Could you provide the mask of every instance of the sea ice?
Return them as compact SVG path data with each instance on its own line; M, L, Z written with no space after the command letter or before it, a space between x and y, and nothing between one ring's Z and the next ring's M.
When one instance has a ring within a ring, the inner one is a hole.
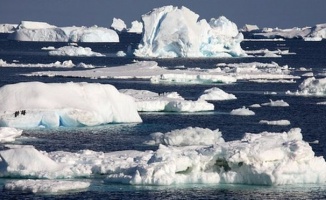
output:
M111 28L117 31L122 32L120 31L125 31L127 28L125 22L121 19L117 18L113 18L112 25L111 23Z
M16 24L0 24L0 33L10 33L14 32L16 28L18 25Z
M0 177L27 177L55 179L86 177L92 177L97 175L106 176L105 182L110 182L140 185L157 185L213 183L230 184L280 185L291 184L324 184L326 180L326 163L323 157L316 157L309 143L304 141L300 128L291 129L287 132L277 133L270 132L254 133L246 133L241 140L224 141L219 131L200 128L187 128L164 133L156 133L153 138L155 143L166 143L166 145L160 144L156 151L139 151L129 150L105 153L88 150L83 150L76 152L55 151L49 152L38 151L33 146L6 146L10 149L0 151ZM206 141L202 138L212 138Z
M23 131L21 130L9 127L0 127L0 143L6 142L10 142L15 141L15 138L21 136L21 135Z
M35 67L39 68L50 67L67 68L71 68L76 66L75 65L71 60L62 61L64 62L57 61L54 63L43 64L39 63L38 64L22 63L15 63L17 62L12 63L8 63L5 61L1 59L0 60L0 67Z
M234 109L229 113L232 115L237 115L246 116L255 115L255 113L249 109L245 107L241 107L243 108Z
M240 44L243 39L243 35L239 33L235 24L222 16L217 19L212 18L209 23L205 19L198 21L199 15L184 7L179 8L171 6L167 6L154 9L150 12L142 16L142 21L144 26L143 31L143 37L141 43L134 53L137 57L238 57L247 55L241 48Z
M53 83L28 82L6 85L0 88L0 126L19 127L35 127L42 126L47 127L70 126L74 127L79 126L91 126L108 123L141 122L141 118L138 114L136 105L132 97L119 93L117 89L111 85L84 83Z
M288 91L285 93L291 95L306 96L325 96L326 92L326 78L318 79L314 78L316 77L312 77L304 80L299 86L299 90L297 90L296 92L292 92Z
M283 100L275 100L277 101L270 100L270 102L261 104L261 105L265 106L280 107L288 107L289 105L288 103Z
M90 182L81 181L77 181L55 180L36 180L28 179L26 180L22 180L10 181L5 184L4 189L7 190L19 191L23 192L34 193L55 193L67 191L71 192L73 190L78 190L87 188L90 186Z
M53 50L49 51L48 54L52 56L89 56L87 57L96 56L94 57L102 56L106 56L100 53L94 52L93 52L91 48L87 47L83 48L85 47L66 46Z
M16 30L8 36L8 39L16 40L21 41L27 41L62 42L119 42L119 37L117 33L113 30L106 28L94 26L90 27L58 27L42 22L34 22L22 21L19 25L17 30Z
M166 112L190 112L207 111L214 110L214 105L203 100L197 101L192 101L186 100L180 96L177 92L171 92L159 94L157 93L145 90L123 89L124 90L119 90L120 92L131 96L135 98L136 105L138 111L149 112L165 111Z
M142 22L140 22L136 20L132 22L131 23L131 28L127 30L129 31L127 32L134 33L142 33L143 27L143 26Z
M230 100L237 99L235 95L231 94L229 94L225 92L219 88L215 87L208 89L204 91L204 93L197 99L200 100L216 100L214 101L219 100L217 101L226 100Z
M270 121L266 120L262 120L258 123L262 124L273 125L285 126L290 125L290 121L288 120L278 120Z

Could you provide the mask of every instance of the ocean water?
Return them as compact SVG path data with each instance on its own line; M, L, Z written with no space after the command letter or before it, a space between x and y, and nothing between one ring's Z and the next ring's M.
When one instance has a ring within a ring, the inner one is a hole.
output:
M34 68L0 68L0 86L7 84L29 81L54 82L97 82L111 84L120 89L145 89L160 93L176 91L186 99L196 99L204 90L217 86L223 90L237 96L237 100L214 102L215 110L210 112L188 113L140 113L143 120L142 124L114 124L92 127L44 129L40 128L24 130L23 137L17 140L16 144L33 145L38 149L49 152L61 150L72 152L85 149L107 152L123 150L156 150L158 146L150 146L143 144L153 132L165 132L190 126L214 129L220 129L226 141L239 140L246 132L259 133L264 131L277 132L287 131L291 128L298 127L302 129L303 136L305 141L320 141L316 144L310 143L317 156L326 156L326 137L325 133L326 127L326 106L315 104L319 102L326 101L326 97L301 97L284 95L287 90L295 91L304 79L300 79L295 83L258 83L243 81L232 84L208 84L200 85L178 84L152 84L146 81L136 80L111 80L103 79L95 80L82 78L40 77L26 77L19 74L37 71L58 70L64 69ZM326 185L259 186L237 185L208 185L152 186L135 186L103 183L100 179L91 180L91 185L88 189L57 194L29 194L1 189L8 179L0 179L0 195L0 199L121 199L187 199L191 198L200 199L321 199L326 198ZM326 72L326 58L324 52L326 45L326 41L318 42L306 42L297 40L289 41L270 41L258 42L246 41L242 43L243 49L248 50L268 49L272 50L281 49L297 53L293 55L284 55L280 58L266 58L262 57L244 58L187 59L183 58L171 59L156 59L160 66L164 66L172 68L183 65L187 67L213 68L219 63L264 62L274 62L297 69L301 67L312 68L314 74ZM93 51L104 53L107 57L50 57L40 48L49 46L60 47L68 43L40 43L8 41L0 38L0 58L8 62L31 63L52 63L56 61L72 60L76 64L80 62L107 67L130 63L136 58L130 57L118 57L114 54L120 50L126 51L129 45L135 49L140 39L139 35L132 35L124 34L120 43L114 44L96 44L86 43L78 45L85 47L91 47ZM257 115L244 117L228 115L231 110L239 107L269 102L270 98L275 101L282 99L291 105L287 107L271 107L251 108ZM270 120L287 119L292 123L288 126L271 126L259 124L259 120ZM299 75L303 72L295 72ZM278 94L270 94L274 91ZM5 147L0 145L0 149Z

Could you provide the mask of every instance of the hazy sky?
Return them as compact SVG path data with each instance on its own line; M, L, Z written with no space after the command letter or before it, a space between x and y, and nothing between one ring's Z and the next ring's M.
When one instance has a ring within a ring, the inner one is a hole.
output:
M125 21L129 28L130 22L134 20L140 20L142 14L149 12L153 8L166 5L185 6L201 16L200 17L208 20L213 17L216 18L223 15L241 27L245 24L255 24L261 27L278 27L283 28L312 26L319 23L326 23L326 0L173 0L78 0L0 0L0 23L18 23L23 20L38 21L43 21L58 26L70 26L74 25L79 26L83 25L88 26L94 25L110 27L113 17L120 18Z

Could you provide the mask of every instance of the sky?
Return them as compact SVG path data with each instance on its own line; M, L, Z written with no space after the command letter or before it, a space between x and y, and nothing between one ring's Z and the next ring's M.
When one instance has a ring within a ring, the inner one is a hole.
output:
M311 26L322 23L326 23L326 0L172 0L75 0L0 0L0 24L7 23L12 23L17 24L21 21L38 21L47 22L50 24L58 26L89 26L96 25L106 27L110 27L113 18L119 18L125 21L129 28L131 21L136 20L140 21L141 15L145 14L155 8L167 5L181 6L185 6L199 15L201 19L206 19L217 18L222 15L234 22L241 28L246 24L258 25L259 27L284 28L300 27Z

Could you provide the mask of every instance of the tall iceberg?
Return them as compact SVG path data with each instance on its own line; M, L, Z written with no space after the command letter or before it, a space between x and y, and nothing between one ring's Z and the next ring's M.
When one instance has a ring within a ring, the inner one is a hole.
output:
M157 8L142 16L142 21L144 26L143 37L138 49L136 49L134 54L139 57L211 57L238 57L246 55L239 44L243 39L243 35L239 33L236 25L223 16L222 16L217 19L212 18L209 23L204 19L198 21L199 15L185 7L180 8L171 6L164 6L166 7Z

